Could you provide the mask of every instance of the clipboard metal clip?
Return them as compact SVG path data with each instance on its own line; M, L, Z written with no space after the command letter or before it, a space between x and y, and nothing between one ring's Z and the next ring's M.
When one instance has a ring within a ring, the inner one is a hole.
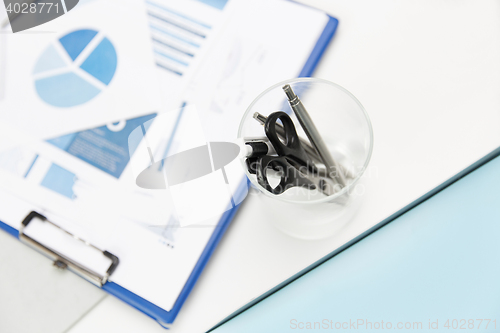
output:
M54 260L54 266L63 269L67 268L89 281L98 286L101 287L107 282L110 276L115 270L119 263L119 258L107 251L102 250L57 225L49 220L44 216L34 211L31 211L22 222L19 232L19 239L23 242L34 248ZM25 233L25 229L34 219L39 219L40 221L48 223L76 240L81 242L93 250L100 252L106 257L111 260L111 264L104 274L100 274L89 268L88 268L56 250L42 244Z

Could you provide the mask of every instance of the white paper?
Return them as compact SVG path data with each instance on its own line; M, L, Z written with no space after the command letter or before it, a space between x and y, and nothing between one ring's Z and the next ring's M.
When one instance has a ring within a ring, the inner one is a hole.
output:
M231 6L227 4L223 10L208 5L196 0L185 0L181 1L171 0L145 0L145 4L154 59L160 81L161 93L162 100L164 105L169 105L172 96L180 96L184 93L186 86L196 72L214 38L219 35L219 31L230 16Z
M7 70L3 79L3 98L0 102L0 119L35 138L47 138L88 128L108 122L160 110L158 80L152 54L144 3L131 0L103 0L79 4L75 9L54 20L23 32L2 34L7 45L2 66ZM62 42L61 38L82 30L86 31L91 30L97 32L87 45L87 39L81 38L75 41ZM170 101L176 100L171 96Z
M237 159L224 168L230 184L225 183L222 171L218 170L175 189L151 190L138 187L135 181L140 172L155 162L172 155L214 141L233 141L236 137L237 126L244 110L256 95L273 83L296 76L300 72L326 23L326 15L288 2L264 1L251 5L237 1L228 3L219 16L218 26L199 57L201 67L182 96L188 99L183 114L180 109L167 110L157 117L141 112L144 116L113 123L99 124L98 128L48 142L37 142L3 152L0 156L0 182L5 191L30 203L33 207L57 222L60 226L120 258L120 265L111 277L112 281L165 310L170 310L173 306L214 231L222 213L231 205L230 198L235 194L244 174ZM294 34L293 40L302 46L298 52L295 44L274 29L277 21ZM127 136L137 140L137 148L129 152L131 161L124 159L122 150L131 148ZM178 202L177 195L182 194L189 198L189 192L193 192L190 202ZM297 19L308 21L298 29L295 23ZM167 153L167 145L174 130L175 136ZM122 132L128 134L120 138L113 136ZM183 216L186 223L184 228L179 221ZM84 6L90 6L98 2L90 2Z
M327 22L328 18L325 14L311 8L293 3L289 4L278 1L259 0L250 2L242 1L233 2L233 13L216 41L207 52L200 68L195 75L186 93L189 101L199 109L207 139L213 141L235 139L240 121L246 109L254 99L267 88L281 81L293 78L298 76L316 43Z

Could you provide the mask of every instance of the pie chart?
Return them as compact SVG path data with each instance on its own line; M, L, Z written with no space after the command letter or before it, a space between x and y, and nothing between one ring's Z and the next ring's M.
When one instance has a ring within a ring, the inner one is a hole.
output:
M46 103L56 107L67 108L83 104L91 100L107 87L113 79L117 66L117 56L116 51L111 41L96 30L83 29L71 32L60 38L55 43L50 45L43 51L35 65L33 72L34 83L38 96Z

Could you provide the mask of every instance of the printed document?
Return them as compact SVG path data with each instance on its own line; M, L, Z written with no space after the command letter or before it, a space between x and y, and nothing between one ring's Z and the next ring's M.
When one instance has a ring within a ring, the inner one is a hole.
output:
M329 19L324 13L289 1L265 0L252 1L188 0L194 7L187 6L188 1L147 0L145 7L148 23L136 28L137 18L123 21L137 30L136 35L100 23L100 13L95 20L95 35L85 31L90 47L83 48L81 61L77 51L64 49L65 34L40 34L43 38L34 44L35 52L26 55L27 69L9 69L5 99L0 102L0 115L44 139L0 151L0 220L17 229L29 210L36 210L58 225L120 258L120 263L110 280L165 310L171 310L214 232L223 213L238 202L244 173L238 158L197 178L175 186L152 184L150 188L136 180L144 172L164 172L154 167L165 161L214 142L233 142L236 138L239 122L245 110L257 95L271 85L299 74ZM101 92L87 102L66 108L55 105L44 82L72 72L64 71L73 54L79 65L77 76L100 87ZM85 62L98 56L99 47L116 50L118 63L116 72L107 84L91 81ZM151 65L162 77L160 87L172 86L180 102L175 107L155 109L154 97L169 98L169 90L154 91L151 87L151 78L144 75L138 63ZM125 38L136 40L136 59L125 60L119 41ZM47 70L52 64L37 61L44 52L61 55L63 67ZM81 31L80 18L75 15L73 22L66 22L69 31ZM93 10L101 1L89 1L78 11ZM178 203L181 195L187 195L188 201ZM223 204L214 204L216 198L224 198ZM33 124L38 123L49 127L37 129ZM25 93L24 103L16 99ZM17 111L26 116L11 116ZM193 170L188 162L186 171ZM19 78L12 76L21 70ZM30 118L29 125L21 121Z

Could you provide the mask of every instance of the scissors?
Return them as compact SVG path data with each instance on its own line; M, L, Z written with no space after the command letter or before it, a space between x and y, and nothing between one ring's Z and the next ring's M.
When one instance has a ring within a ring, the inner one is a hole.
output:
M327 178L320 176L317 169L312 160L305 151L301 143L292 120L285 112L279 111L273 113L268 117L264 126L266 135L273 146L278 156L263 155L256 160L255 169L258 183L267 190L276 195L281 194L292 187L303 187L313 190L317 188L325 194L328 195L335 193L335 183ZM268 172L270 171L281 178L278 185L274 187L268 182ZM280 139L277 132L278 121L281 121L284 133L284 141Z

